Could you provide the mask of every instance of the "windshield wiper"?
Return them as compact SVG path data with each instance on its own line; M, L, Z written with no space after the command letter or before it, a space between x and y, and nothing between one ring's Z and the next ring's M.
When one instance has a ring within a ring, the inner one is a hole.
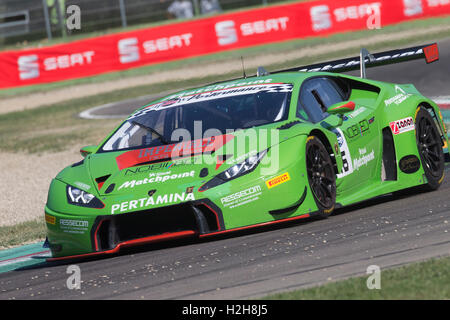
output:
M153 133L158 136L161 142L166 145L171 144L171 142L167 140L166 139L163 135L156 130L150 127L144 125L136 121L131 121L132 124L139 126Z

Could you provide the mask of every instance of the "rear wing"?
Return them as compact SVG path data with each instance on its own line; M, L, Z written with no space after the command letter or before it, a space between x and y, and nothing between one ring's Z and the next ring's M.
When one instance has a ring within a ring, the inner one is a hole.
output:
M365 69L369 68L393 64L408 61L420 59L425 59L427 63L431 63L435 61L439 60L439 55L437 42L432 44L424 45L402 49L398 49L371 54L365 49L361 49L360 56L358 57L347 58L309 65L270 72L272 74L283 72L318 72L322 71L327 72L334 72L338 73L359 70L361 71L361 78L365 78L366 74ZM258 68L258 76L269 73L262 68Z

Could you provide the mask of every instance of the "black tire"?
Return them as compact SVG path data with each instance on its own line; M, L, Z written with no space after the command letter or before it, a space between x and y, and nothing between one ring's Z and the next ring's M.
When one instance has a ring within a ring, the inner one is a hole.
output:
M333 211L335 207L336 195L336 178L333 164L331 158L324 145L318 137L314 136L308 136L306 144L306 165L309 184L316 203L319 210L317 214L317 218L327 218Z
M423 168L426 176L427 182L424 186L425 190L430 191L438 189L443 180L445 165L444 155L442 147L442 143L439 131L434 120L426 108L419 106L416 112L415 126L416 130L416 141Z

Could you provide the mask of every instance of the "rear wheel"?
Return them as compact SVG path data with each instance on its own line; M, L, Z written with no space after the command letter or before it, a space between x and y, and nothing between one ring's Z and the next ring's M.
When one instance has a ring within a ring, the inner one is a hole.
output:
M336 179L331 158L324 145L317 136L309 136L306 145L306 165L309 184L319 211L318 213L318 217L325 218L329 216L332 212L334 210L336 198Z
M428 111L423 107L419 105L416 115L415 123L416 129L416 141L422 164L427 180L427 184L425 184L425 190L434 190L438 189L443 179L444 173L444 156L439 132L435 122Z

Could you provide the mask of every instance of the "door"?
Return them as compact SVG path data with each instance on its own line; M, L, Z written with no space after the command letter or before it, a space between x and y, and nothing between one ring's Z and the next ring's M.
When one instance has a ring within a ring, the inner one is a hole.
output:
M326 111L331 105L348 100L351 94L351 88L337 77L323 76L309 78L302 85L299 96L299 100L297 110L297 116L302 119L315 123L323 123L322 127L326 128L336 134L343 165L342 169L337 176L337 184L340 190L358 189L370 180L378 175L378 162L381 146L376 134L379 131L373 115L374 106L364 106L356 102L355 110L343 116L342 124L331 128L327 121L336 116L328 114ZM341 179L350 175L354 175L355 179ZM328 121L331 123L336 123L336 121Z

